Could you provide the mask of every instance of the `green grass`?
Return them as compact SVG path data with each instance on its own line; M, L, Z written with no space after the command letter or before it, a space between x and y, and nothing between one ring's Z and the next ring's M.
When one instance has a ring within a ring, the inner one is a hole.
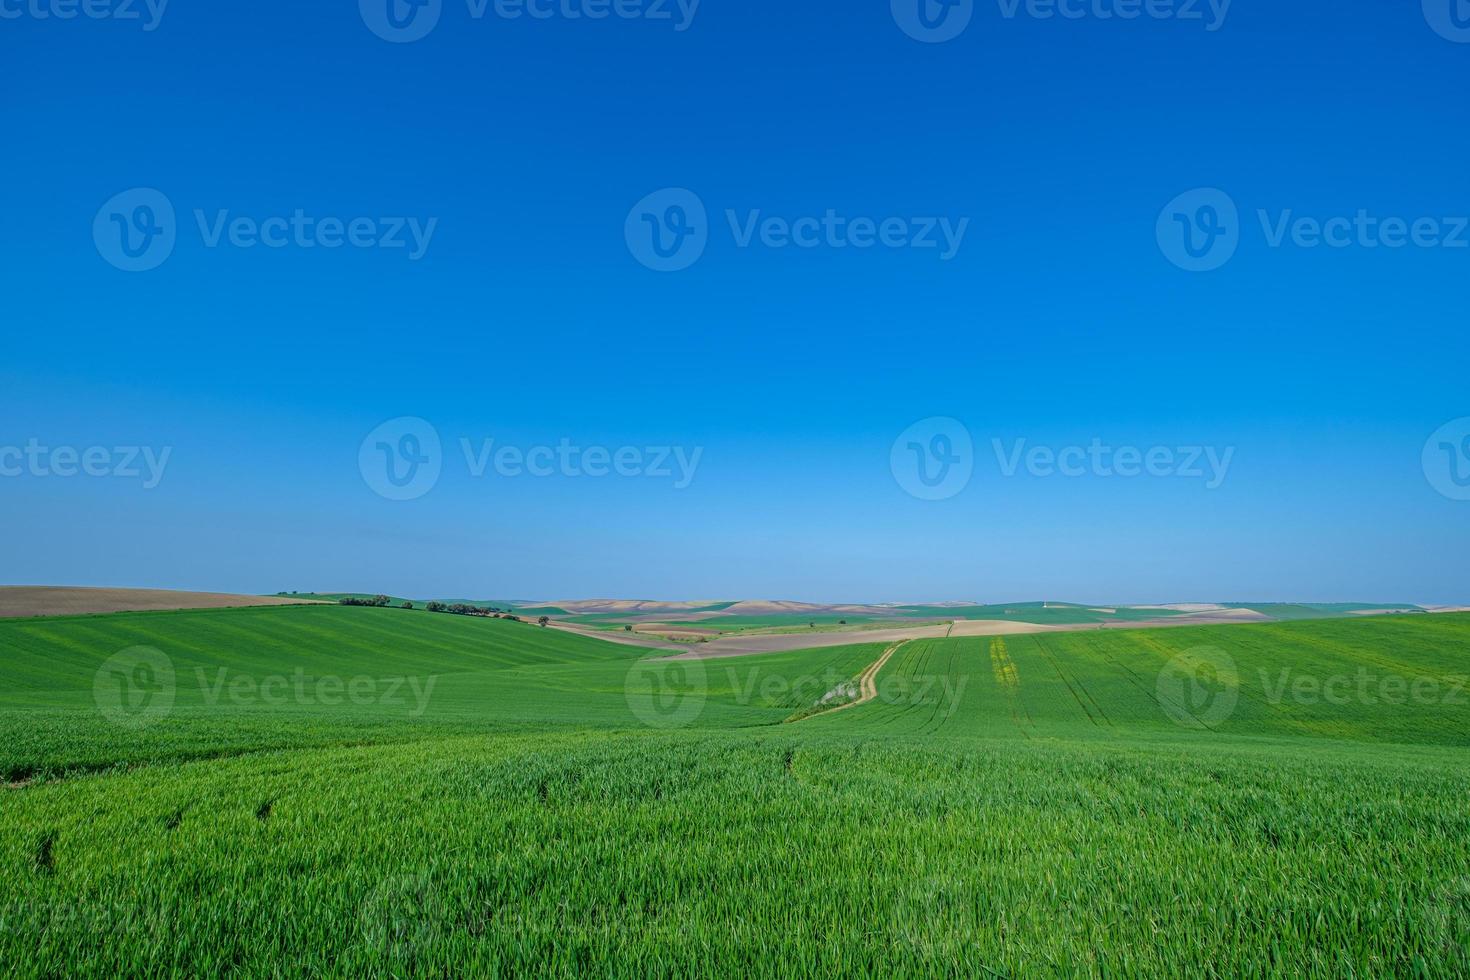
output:
M295 606L0 621L0 771L8 780L127 763L172 761L278 748L410 740L436 735L563 726L633 727L642 724L629 702L630 672L646 651L523 623L445 615L414 616L392 608ZM777 724L798 706L785 697L735 700L753 673L773 692L782 677L822 678L836 662L850 676L875 659L882 646L861 645L690 664L664 663L642 666L636 676L678 691L699 684L701 725L717 727ZM174 678L172 706L160 723L121 728L100 712L93 683L106 658L140 646L165 653ZM347 687L357 681L358 697Z
M1451 690L1470 669L1470 615L910 641L886 663L875 702L791 722L882 654L875 644L706 661L649 661L640 650L523 624L328 606L0 621L0 767L29 787L0 791L0 961L10 975L301 975L910 976L1464 976L1470 966L1470 697ZM175 675L172 708L119 725L110 674L94 689L99 666L137 645L160 650ZM270 704L258 685L299 673L308 696ZM372 695L326 704L314 685L333 677ZM386 682L413 678L430 697L383 700ZM1345 676L1348 696L1323 697L1319 684ZM257 687L211 687L222 670ZM1404 700L1384 696L1388 677L1405 684Z
M1196 731L1211 738L1297 738L1304 744L1345 741L1470 747L1470 616L1414 616L1316 622L917 640L904 644L879 676L879 699L861 715L840 720L844 731L904 735L1012 738L1072 737L1111 743ZM1193 659L1201 660L1198 685L1168 684Z

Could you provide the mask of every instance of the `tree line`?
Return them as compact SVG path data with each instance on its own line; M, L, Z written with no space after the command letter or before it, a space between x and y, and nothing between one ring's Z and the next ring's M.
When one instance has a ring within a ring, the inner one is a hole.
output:
M482 607L464 603L456 603L448 604L437 600L426 603L425 610L431 613L436 613L504 619L515 622L522 622L521 617L509 611L491 606ZM339 599L339 605L350 606L385 607L391 604L392 599L385 595L379 594L368 598L346 597ZM405 600L401 603L400 608L411 610L415 608L414 602ZM537 623L544 627L549 623L549 616L540 616Z

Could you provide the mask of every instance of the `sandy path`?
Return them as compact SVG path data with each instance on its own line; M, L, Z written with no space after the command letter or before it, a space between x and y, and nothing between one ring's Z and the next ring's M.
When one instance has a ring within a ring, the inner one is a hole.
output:
M902 641L889 646L880 657L866 669L859 679L859 697L854 700L806 717L811 718L828 715L871 702L877 697L876 677L892 656L906 641Z
M956 620L949 635L955 637L1011 635L1050 632L1057 632L1087 628L1094 629L1099 628L1097 624L1060 625L1038 624L1005 620Z

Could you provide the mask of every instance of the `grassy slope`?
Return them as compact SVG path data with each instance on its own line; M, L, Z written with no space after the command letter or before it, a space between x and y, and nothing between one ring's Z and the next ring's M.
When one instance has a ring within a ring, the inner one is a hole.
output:
M1470 671L1470 615L1007 637L997 658L988 637L906 644L881 672L878 702L789 725L779 723L837 678L852 678L882 649L871 645L701 663L639 664L640 651L518 624L328 606L0 622L0 756L11 771L140 760L164 763L63 779L0 795L0 960L19 973L280 972L343 974L532 972L670 976L712 971L774 975L1030 975L1055 972L1124 975L1463 975L1470 966L1470 719L1463 705L1263 702L1259 670L1396 675L1441 680ZM195 667L246 674L438 675L434 698L418 719L394 705L208 703L190 678ZM110 653L139 642L167 651L180 677L176 708L151 728L126 732L98 715L92 675ZM1208 645L1234 660L1244 696L1214 731L1175 724L1157 702L1158 669L1177 653ZM666 697L658 715L633 710L644 687Z
M417 739L430 735L533 729L562 725L625 728L642 725L629 700L630 669L647 651L521 623L363 607L301 606L0 621L0 774L14 780L34 772L219 755L262 749ZM790 694L759 687L740 704L735 693L748 690L747 677L783 672L820 677L836 662L851 676L874 659L881 647L859 645L795 654L779 654L709 665L672 664L647 666L648 683L664 684L673 696L693 683L707 696L698 720L710 728L778 723L794 710ZM163 651L174 669L174 706L163 721L135 730L122 729L98 713L93 685L100 665L116 652L140 646ZM366 697L348 699L346 684L360 680ZM316 687L322 678L342 680L341 689Z

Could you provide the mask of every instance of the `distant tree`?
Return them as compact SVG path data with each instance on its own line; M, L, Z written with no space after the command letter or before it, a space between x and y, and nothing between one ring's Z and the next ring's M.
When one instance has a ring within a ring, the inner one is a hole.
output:
M432 613L447 612L447 608L444 603L437 601L429 601L426 605L426 610Z
M839 625L847 625L847 620L843 619L839 620Z
M401 608L408 610L411 610L415 608L414 602L410 601L403 601Z
M631 625L625 625L624 630L629 632L633 631L633 626Z
M809 622L809 627L814 629L817 624L813 621L814 622Z
M538 625L542 627L546 627L550 620L549 616L543 615L538 618Z

